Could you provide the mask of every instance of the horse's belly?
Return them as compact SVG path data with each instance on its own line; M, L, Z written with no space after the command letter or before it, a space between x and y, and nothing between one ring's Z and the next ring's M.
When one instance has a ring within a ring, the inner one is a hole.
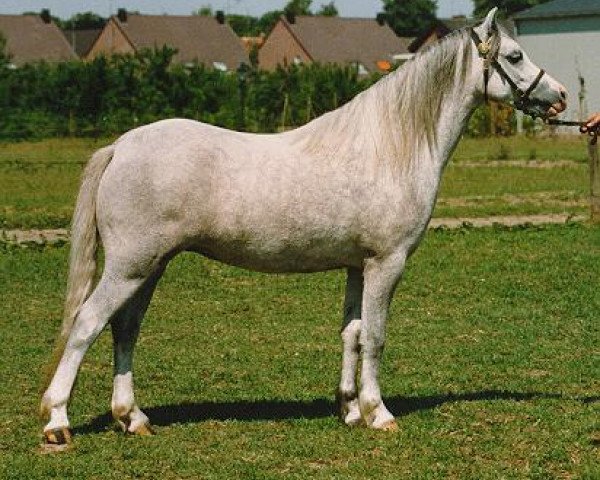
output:
M190 245L188 249L202 254L210 258L232 265L257 271L274 273L297 272L315 272L347 267L360 267L365 256L365 252L348 242L338 242L314 240L303 244L274 239L259 243L246 240L205 240Z

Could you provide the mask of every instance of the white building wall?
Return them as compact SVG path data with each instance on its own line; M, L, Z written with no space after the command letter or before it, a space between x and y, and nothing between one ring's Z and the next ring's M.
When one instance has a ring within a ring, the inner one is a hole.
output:
M588 113L600 111L600 52L597 48L600 44L600 31L593 32L556 33L542 34L527 34L518 36L517 41L528 54L532 61L545 70L564 85L568 92L568 108L561 116L561 118L571 120L579 120L586 117ZM580 88L578 79L579 73L585 80L586 97L582 112L580 110L578 97Z

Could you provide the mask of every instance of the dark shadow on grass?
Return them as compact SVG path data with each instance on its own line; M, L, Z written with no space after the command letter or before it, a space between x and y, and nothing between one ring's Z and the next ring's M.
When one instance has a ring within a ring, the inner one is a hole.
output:
M158 426L168 426L173 424L196 423L212 420L222 421L227 420L254 421L322 418L337 415L336 403L329 399L317 399L310 401L294 401L274 400L188 403L144 408L152 424ZM558 394L533 392L524 393L490 390L470 393L414 397L397 396L384 399L387 406L398 417L420 411L433 409L444 404L458 402L503 400L519 402L537 399L557 399L576 401L586 404L600 402L600 396L588 397L571 397ZM74 428L74 434L98 433L106 430L113 423L110 412L97 417L88 423Z

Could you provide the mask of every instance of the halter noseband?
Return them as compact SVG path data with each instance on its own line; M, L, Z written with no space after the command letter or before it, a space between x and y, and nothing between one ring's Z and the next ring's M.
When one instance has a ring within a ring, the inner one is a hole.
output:
M484 68L483 74L484 76L484 97L486 104L488 101L488 84L490 76L490 65L492 65L501 76L505 79L512 89L518 95L514 102L514 107L525 112L530 101L530 95L537 86L546 72L541 68L535 79L525 91L521 90L514 81L501 66L497 59L498 50L492 54L491 37L484 43L472 27L470 29L471 36L477 48L480 57L483 58Z

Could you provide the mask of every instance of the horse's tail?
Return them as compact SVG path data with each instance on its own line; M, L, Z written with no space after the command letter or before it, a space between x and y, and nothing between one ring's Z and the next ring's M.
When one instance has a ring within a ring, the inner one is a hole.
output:
M51 361L48 367L44 388L47 388L53 374L64 351L68 338L80 308L91 293L97 269L97 251L98 245L96 215L96 200L100 181L114 154L114 145L110 145L95 152L89 161L84 171L73 217L71 228L71 244L67 287L62 326L55 345Z

